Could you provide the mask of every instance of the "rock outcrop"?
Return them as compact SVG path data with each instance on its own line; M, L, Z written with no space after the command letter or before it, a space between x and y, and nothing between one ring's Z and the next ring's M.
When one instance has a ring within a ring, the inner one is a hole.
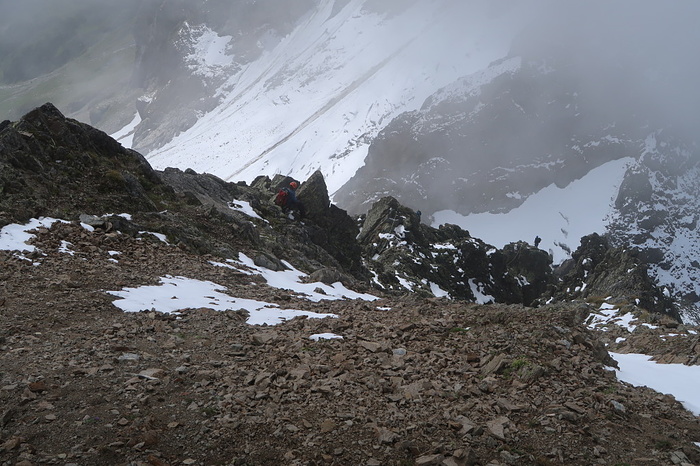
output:
M437 229L422 224L418 213L401 205L393 197L385 197L374 204L363 219L361 232L358 239L363 248L367 266L374 274L374 282L386 290L405 292L421 292L480 302L522 303L528 305L542 293L552 281L551 268L551 259L547 253L523 243L516 243L499 250L472 236L466 231L454 225L444 225Z
M614 302L657 313L671 316L674 320L680 320L677 307L675 306L668 293L660 289L649 276L647 266L636 250L610 246L608 239L596 234L592 234L581 239L581 245L572 255L572 259L562 264L557 271L561 278L552 295L556 300L579 299L600 299L614 296Z
M30 112L17 122L3 124L0 130L0 210L0 222L24 221L40 216L69 217L77 212L96 213L123 211L139 212L159 210L161 202L169 197L168 189L160 180L156 173L139 153L125 148L101 131L66 117L50 103Z

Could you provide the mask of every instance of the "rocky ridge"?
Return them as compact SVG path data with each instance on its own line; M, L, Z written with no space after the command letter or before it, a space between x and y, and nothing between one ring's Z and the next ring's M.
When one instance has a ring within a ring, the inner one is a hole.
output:
M364 218L353 219L331 203L320 172L304 182L297 193L310 210L304 222L284 214L271 202L275 189L290 180L261 177L250 185L223 182L215 176L179 170L153 171L137 153L122 148L101 132L63 116L48 104L19 120L0 124L0 227L43 215L66 220L34 231L33 252L0 251L0 464L534 464L700 464L698 420L671 397L616 381L605 344L621 352L645 351L661 361L698 364L697 333L679 323L657 297L663 296L640 267L628 281L622 281L637 258L596 238L584 239L570 270L552 271L548 254L522 242L497 250L452 225L438 230L422 224L417 213L391 198L381 199ZM106 291L159 283L167 274L211 281L233 296L264 300L283 307L335 314L337 318L298 318L277 326L250 326L243 310L187 309L176 315L153 312L123 313ZM269 270L284 269L286 261L310 274L309 281L341 282L380 297L379 301L315 301L269 286L262 277L218 265L242 252ZM605 298L655 326L603 331L587 325ZM326 332L343 338L313 341L310 336ZM475 289L497 303L476 304ZM434 297L446 290L454 299Z

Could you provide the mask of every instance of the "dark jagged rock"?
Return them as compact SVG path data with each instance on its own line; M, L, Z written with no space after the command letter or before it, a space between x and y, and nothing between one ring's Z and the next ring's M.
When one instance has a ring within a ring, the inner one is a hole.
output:
M308 278L310 282L321 282L329 285L340 282L347 286L356 286L356 280L351 276L336 269L322 268L310 274Z
M271 183L272 185L270 178L264 175L260 175L255 178L251 184L251 188L252 187L263 190L272 190Z
M611 247L607 239L597 234L593 234L582 238L580 247L573 253L570 264L566 265L568 271L551 295L557 300L580 299L599 300L610 297L610 301L625 304L657 313L668 315L680 321L677 309L670 298L663 293L649 276L646 266L635 250Z
M253 259L254 264L271 270L276 271L288 270L288 268L277 258L269 254L263 252L256 255Z
M297 192L298 199L304 204L309 222L309 236L312 241L326 250L335 258L343 269L365 280L369 279L367 272L362 263L362 251L356 239L359 230L354 220L348 215L346 211L330 203L327 187L321 171L316 171L300 186Z
M501 251L469 235L469 233L454 225L443 225L438 230L421 224L419 214L401 205L393 197L385 197L374 204L364 218L362 230L358 238L363 247L368 267L374 274L376 282L386 289L401 292L413 291L427 294L448 295L452 298L483 302L523 303L528 304L540 296L552 279L551 268L551 258L544 252L523 244L510 245Z
M398 201L392 197L384 197L372 205L372 207L364 217L362 229L358 237L359 242L367 244L376 239L379 235L392 232L399 227L407 234L412 242L424 243L426 241L421 237L420 222L418 216L414 211L400 205ZM381 240L386 238L377 238Z
M69 217L85 212L99 214L116 210L133 212L137 211L158 210L161 198L168 196L168 188L160 182L155 172L139 153L125 148L101 131L63 116L60 111L49 103L30 112L17 122L5 126L0 132L0 210L12 220L23 221L42 215L60 217Z
M236 198L250 202L253 207L259 207L256 197L248 194L236 184L226 182L211 174L199 174L189 169L184 172L175 168L167 168L162 172L158 172L164 183L170 186L189 203L207 208L214 208L223 215L233 217L235 212L232 208L231 201Z
M330 201L326 184L323 176L320 170L316 170L298 189L297 196L304 204L308 213L308 217L317 221L322 219L328 216L330 207Z
M507 272L510 276L517 277L521 285L522 298L518 301L526 305L530 305L544 293L547 289L549 284L553 282L552 264L552 260L548 253L532 246L525 242L519 242L506 245L500 252L505 257Z
M276 194L280 189L289 187L290 182L295 181L295 178L285 175L276 174L271 181L268 177L258 177L252 184L255 186L268 186L271 191Z

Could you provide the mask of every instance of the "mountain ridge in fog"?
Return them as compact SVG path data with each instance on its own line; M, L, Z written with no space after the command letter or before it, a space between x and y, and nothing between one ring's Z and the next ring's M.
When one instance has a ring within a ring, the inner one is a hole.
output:
M339 205L361 213L366 202L390 193L428 217L439 208L464 213L510 211L547 185L565 186L610 161L630 157L637 161L627 179L649 179L649 183L624 182L620 196L646 194L637 216L616 221L628 230L615 229L618 240L655 253L647 255L669 287L682 282L683 295L693 302L696 249L694 245L682 273L669 266L678 257L672 239L693 229L674 229L674 218L691 227L697 220L679 205L683 196L695 197L696 186L674 174L674 166L695 167L697 148L693 133L699 105L695 85L698 75L693 19L699 7L688 0L667 5L656 2L488 2L426 1L298 0L275 7L275 2L217 2L144 2L134 29L132 82L102 99L80 100L68 113L114 133L131 120L119 139L144 153L157 168L173 166L211 173L230 181L251 181L260 174L287 174L303 180L320 168ZM669 221L660 220L656 205L665 205ZM518 67L491 72L517 59ZM629 203L622 200L615 207L622 211ZM447 96L445 89L463 91Z

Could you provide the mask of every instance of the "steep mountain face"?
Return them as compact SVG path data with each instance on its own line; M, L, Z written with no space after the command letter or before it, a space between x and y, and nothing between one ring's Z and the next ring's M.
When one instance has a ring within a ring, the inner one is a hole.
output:
M663 133L651 137L643 154L627 173L615 202L616 210L610 224L610 237L614 244L637 250L650 266L650 272L665 289L666 295L676 298L687 320L696 321L700 319L698 304L700 300L700 242L698 238L698 222L700 215L700 153L695 145L687 147L678 144L676 138Z
M313 0L295 0L281 4L268 1L257 2L241 1L212 1L198 0L165 2L143 1L134 30L136 46L135 83L144 90L144 95L138 100L139 123L134 136L135 145L142 149L152 149L162 146L178 134L192 127L201 115L214 109L221 102L220 87L233 75L260 58L267 40L286 35L301 16L308 13L314 5Z
M333 1L319 0L312 2L293 2L280 20L277 7L250 11L236 7L235 12L250 20L221 25L211 21L182 23L176 34L182 73L176 74L182 82L203 82L211 99L189 100L189 92L154 90L141 114L144 119L161 118L156 124L143 121L135 128L134 147L146 154L156 168L173 166L211 172L227 180L252 180L261 173L284 173L305 179L321 167L332 194L363 164L369 142L395 115L416 106L436 89L504 54L508 37L493 41L505 16L484 2L431 1L421 2ZM455 55L452 44L459 41L465 49ZM187 129L177 138L171 136Z
M136 57L137 80L142 87L153 90L163 90L173 79L177 81L191 73L206 78L221 78L228 71L237 70L260 57L264 50L262 41L266 35L273 34L283 36L289 33L297 23L302 15L307 14L315 5L314 0L292 0L282 5L269 0L250 2L245 0L231 1L215 0L179 1L166 2L152 1L142 2L134 29L137 50ZM207 57L196 53L207 52L208 40L217 40L225 46L222 50L210 50L223 53L231 59L228 67L222 67L223 61L219 63L206 62Z
M575 90L569 77L550 68L543 69L545 60L525 61L519 56L493 64L486 72L462 80L440 91L425 102L421 110L405 114L391 122L372 143L365 166L336 194L336 200L353 212L363 211L379 196L392 191L404 202L430 215L440 210L454 210L463 214L489 211L506 212L519 205L530 195L551 184L565 186L602 163L615 159L637 155L641 135L632 134L633 122L628 127L614 124L618 119L597 112L597 108Z
M686 128L685 114L671 118L659 111L658 96L641 93L645 87L652 88L656 83L643 78L660 72L658 64L642 63L647 57L623 55L613 46L594 57L574 55L576 45L562 43L546 46L524 33L514 44L509 57L494 62L486 70L460 79L438 91L425 100L420 110L404 113L387 125L372 142L365 164L336 195L335 200L353 212L361 212L385 193L394 193L403 202L429 214L442 210L453 210L463 214L482 212L507 212L518 206L530 195L549 185L565 186L606 162L627 157L639 158L647 149L647 139L668 126ZM686 132L683 140L670 141L658 150L665 152L684 151L694 140ZM592 84L582 72L594 70L601 85ZM624 89L629 81L641 90ZM579 36L568 37L574 44Z

